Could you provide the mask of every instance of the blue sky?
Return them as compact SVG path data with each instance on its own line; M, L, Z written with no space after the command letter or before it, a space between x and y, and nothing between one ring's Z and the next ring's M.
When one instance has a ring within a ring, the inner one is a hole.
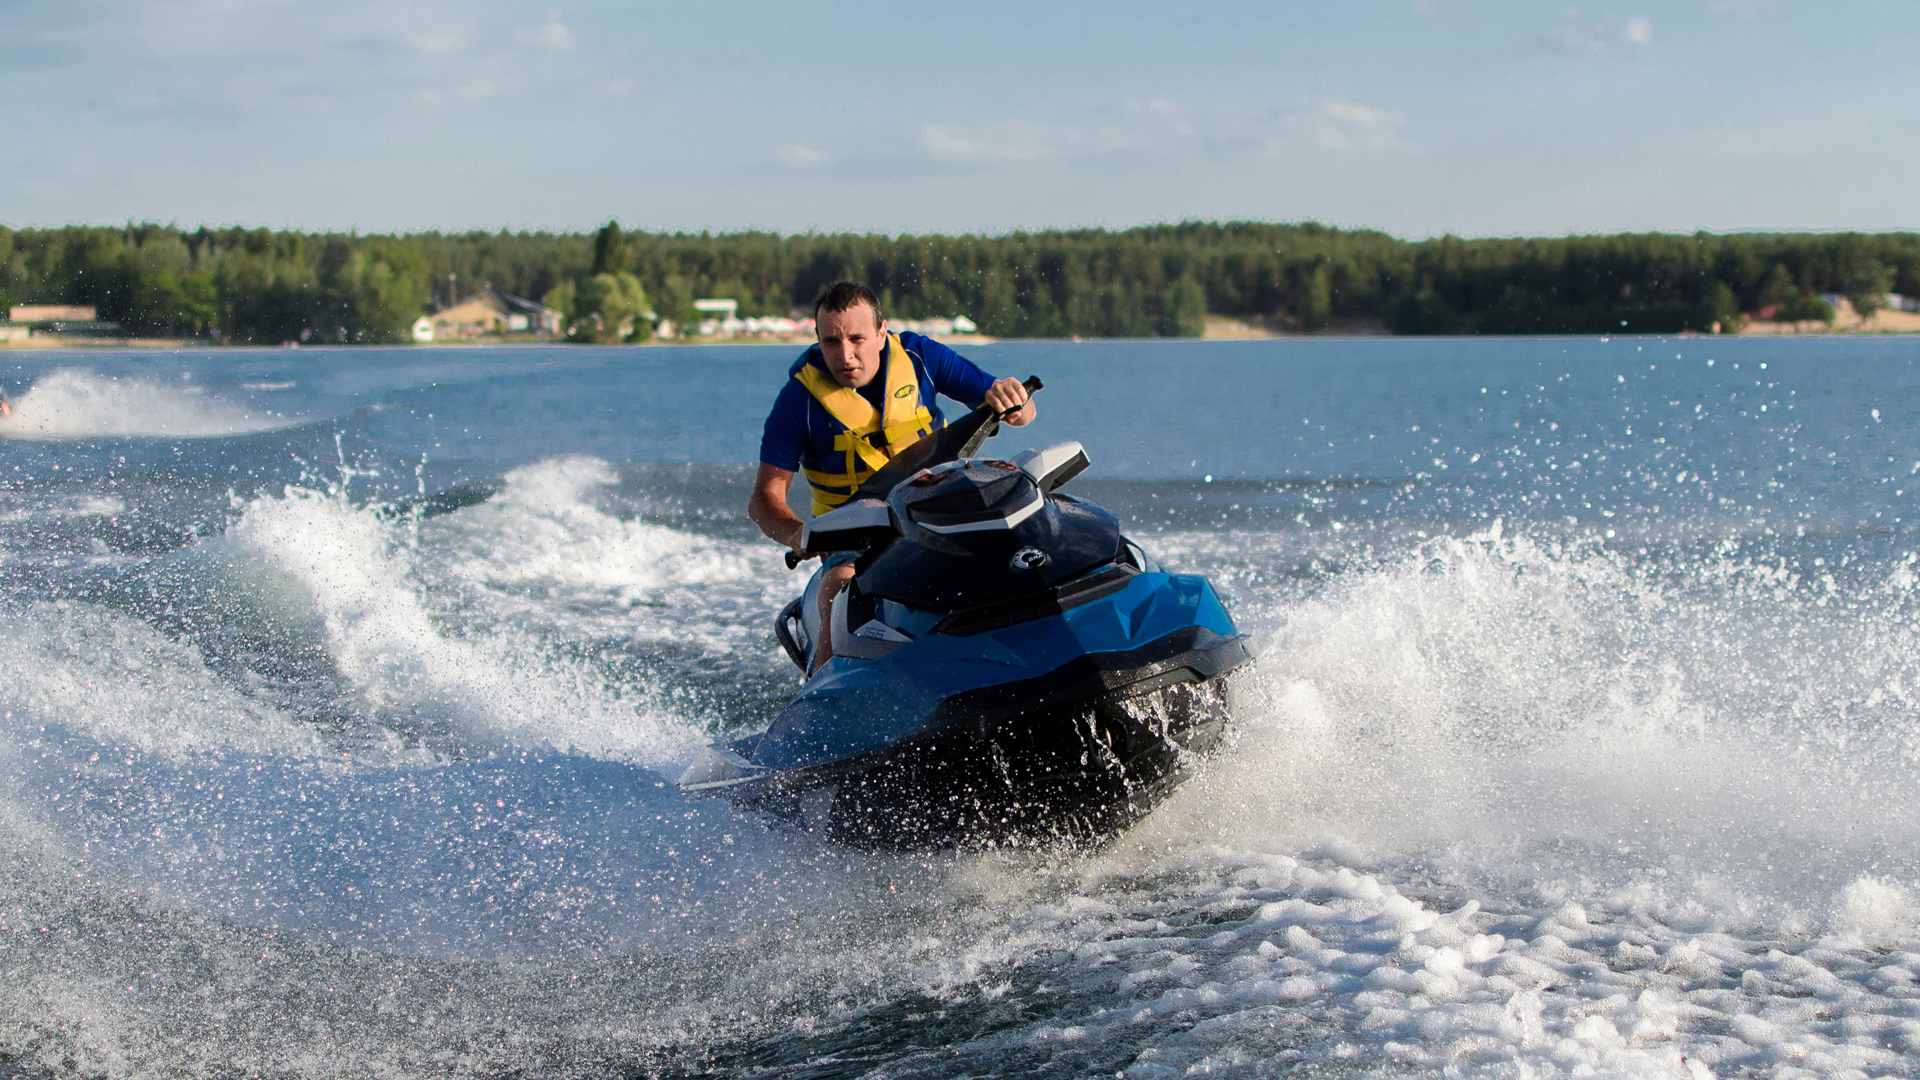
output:
M1541 235L1620 230L1920 228L1920 5L1907 0L1641 0L1573 6L1468 0L1204 5L987 0L962 4L496 2L243 0L0 0L1 221L14 226L139 220L345 229L588 228L612 216L635 228L952 232L1201 219L1319 220L1404 234Z

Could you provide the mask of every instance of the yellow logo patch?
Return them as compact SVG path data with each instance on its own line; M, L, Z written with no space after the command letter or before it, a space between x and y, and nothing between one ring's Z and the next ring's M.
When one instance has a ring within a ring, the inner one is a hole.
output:
M901 387L894 395L896 398L905 399L914 393L916 388L912 383Z

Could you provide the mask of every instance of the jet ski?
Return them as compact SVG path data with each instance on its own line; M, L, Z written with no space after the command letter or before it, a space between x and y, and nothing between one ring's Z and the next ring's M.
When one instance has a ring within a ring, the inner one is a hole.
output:
M900 452L841 506L808 522L800 544L808 554L855 553L853 579L834 599L830 614L833 652L765 731L709 748L679 779L687 794L720 795L851 845L894 848L973 847L1100 839L1146 814L1185 778L1193 762L1218 744L1233 712L1233 674L1250 665L1250 648L1205 577L1170 573L1122 533L1115 514L1058 490L1090 465L1078 441L1026 451L1005 459L977 456L1002 419L985 405ZM775 621L776 637L801 673L808 672L819 636L820 571Z

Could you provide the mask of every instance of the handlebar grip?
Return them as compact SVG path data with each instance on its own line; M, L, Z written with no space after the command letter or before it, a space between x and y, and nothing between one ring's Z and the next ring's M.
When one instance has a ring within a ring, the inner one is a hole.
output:
M1031 375L1024 381L1023 385L1028 392L1030 399L1032 394L1044 388L1044 383L1036 376ZM1013 409L1008 409L996 414L994 418L996 422L1005 420L1026 406L1022 405Z
M801 557L790 549L784 553L784 557L787 569L792 570L797 568L802 561Z

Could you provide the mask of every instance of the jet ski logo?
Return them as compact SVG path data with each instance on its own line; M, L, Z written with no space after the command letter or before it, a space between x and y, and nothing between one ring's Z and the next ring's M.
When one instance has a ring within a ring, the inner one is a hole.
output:
M1028 547L1019 550L1012 555L1009 561L1009 568L1018 571L1038 570L1049 562L1049 557L1047 553L1037 548Z

